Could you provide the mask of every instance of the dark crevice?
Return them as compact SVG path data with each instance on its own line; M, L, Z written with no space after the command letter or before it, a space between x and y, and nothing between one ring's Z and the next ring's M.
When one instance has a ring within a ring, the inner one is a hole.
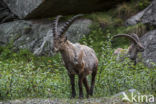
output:
M16 19L18 19L18 17L10 11L10 10L7 6L3 1L4 0L0 0L0 24L3 23L12 21Z

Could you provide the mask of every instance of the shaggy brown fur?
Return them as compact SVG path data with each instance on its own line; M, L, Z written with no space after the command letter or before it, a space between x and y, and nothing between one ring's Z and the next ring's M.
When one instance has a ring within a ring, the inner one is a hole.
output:
M93 49L89 48L88 46L82 45L78 43L74 44L67 40L67 38L64 34L72 23L73 22L79 17L82 15L77 15L75 16L66 22L62 29L61 28L60 32L57 31L57 27L58 21L61 16L57 16L54 22L53 35L54 33L54 51L59 52L61 53L63 60L65 64L65 66L68 71L68 75L69 75L72 87L72 96L70 96L74 98L76 96L75 85L75 75L78 75L79 79L78 83L79 87L79 98L82 98L83 96L82 85L83 83L85 87L87 92L87 97L89 97L89 95L93 95L93 90L95 82L95 78L97 71L98 64L98 60L95 53ZM92 74L92 76L91 87L89 87L87 82L87 78L86 76L90 74Z

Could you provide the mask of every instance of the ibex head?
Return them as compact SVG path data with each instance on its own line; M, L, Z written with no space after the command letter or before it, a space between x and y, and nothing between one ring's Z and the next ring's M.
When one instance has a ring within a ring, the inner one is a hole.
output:
M128 51L129 57L131 60L135 60L136 61L138 51L139 52L143 52L145 48L144 47L141 42L139 38L136 34L132 33L131 35L127 34L121 34L114 36L114 38L119 37L125 37L129 39L129 41L130 39L132 43L131 44L129 47Z
M58 24L59 20L62 16L61 15L57 16L53 23L53 34L54 40L53 43L54 41L53 46L53 51L56 52L60 51L64 46L64 45L67 40L67 36L65 36L65 33L73 22L77 19L83 15L80 14L78 15L77 15L73 17L66 22L64 24L60 30L59 32L58 29Z

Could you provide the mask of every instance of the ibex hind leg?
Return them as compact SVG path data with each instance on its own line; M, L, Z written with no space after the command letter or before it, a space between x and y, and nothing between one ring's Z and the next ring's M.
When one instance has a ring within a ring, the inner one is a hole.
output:
M87 77L84 77L83 82L84 85L87 93L87 98L89 98L89 93L90 89L88 85Z
M97 72L97 67L95 71L93 71L92 75L91 86L90 91L90 95L93 96L93 92L95 84L95 80Z

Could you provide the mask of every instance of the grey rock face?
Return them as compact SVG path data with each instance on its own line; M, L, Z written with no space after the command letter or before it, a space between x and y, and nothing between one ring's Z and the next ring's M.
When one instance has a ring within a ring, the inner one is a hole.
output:
M35 9L43 2L45 1L41 0L4 0L4 1L12 12L18 16L18 17L22 19L23 18L33 11Z
M134 25L140 22L143 23L147 23L152 25L156 25L156 0L154 0L149 6L134 16L133 16L126 21L126 25Z
M150 8L146 10L144 14L141 19L141 22L146 23L153 24L151 25L156 25L156 0L154 0L152 3Z
M149 67L154 66L156 65L152 65L152 62L155 62L156 64L156 30L152 30L154 31L151 31L147 33L143 36L142 35L141 40L143 44L145 47L145 51L143 53L143 57L145 60L145 62Z
M18 17L22 19L25 18L40 18L52 16L56 16L56 15L60 14L64 15L65 14L82 13L91 12L93 11L107 9L114 6L114 4L121 3L118 1L125 1L123 0L111 0L107 1L103 0L4 0L4 1L13 13L15 13Z
M141 40L144 46L145 46L145 50L142 54L144 61L147 66L151 67L156 66L152 64L153 62L156 63L156 30L152 30L154 31L150 31L141 37ZM140 22L144 24L154 25L152 26L156 25L156 0L152 0L154 1L146 8L145 9L134 16L133 16L126 21L126 25L135 25Z
M124 96L126 94L127 95L133 93L134 94L138 94L139 96L140 92L135 89L128 89L130 90L123 91L118 93L114 95L113 96L113 97L117 97Z
M151 8L152 4L150 5L146 8L140 12L130 18L126 21L126 25L128 26L129 25L135 25L140 22L141 22L141 19L147 10Z
M4 0L0 0L0 23L2 23L6 22L11 21L17 17L12 13L11 12L7 6L3 1Z
M5 45L11 42L16 49L21 49L19 48L26 49L27 49L31 51L35 54L37 55L46 54L50 54L51 56L52 52L51 49L53 45L53 41L52 28L51 23L52 25L52 21L47 20L43 19L45 20L35 20L29 21L21 20L5 23L1 24L0 27L0 45ZM92 21L87 19L82 19L74 22L69 29L66 34L67 34L68 39L74 42L78 41L84 34L88 34L90 30L89 27L92 23ZM59 27L61 27L61 23Z

